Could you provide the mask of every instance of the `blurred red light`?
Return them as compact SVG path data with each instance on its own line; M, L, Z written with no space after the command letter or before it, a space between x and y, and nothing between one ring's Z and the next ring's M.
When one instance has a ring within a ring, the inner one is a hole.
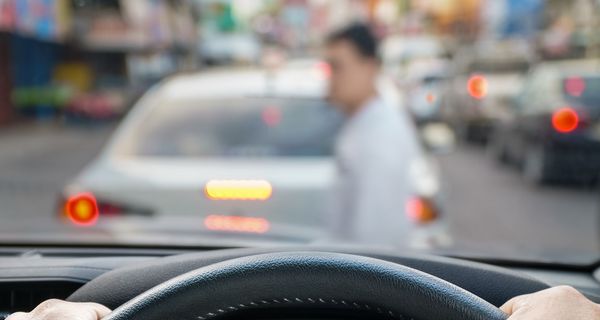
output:
M204 223L205 227L209 230L216 231L240 232L264 234L270 229L270 223L265 218L250 217L234 216L210 215L205 218Z
M414 197L409 199L407 203L405 208L407 216L413 221L417 223L427 223L432 221L436 219L438 215L434 207L431 202L425 199L418 197Z
M76 225L83 226L89 226L93 225L98 221L99 213L97 202L94 196L90 193L82 193L71 196L67 200L64 208L67 218Z
M426 101L430 104L435 102L436 98L436 96L432 93L428 93L426 96Z
M579 77L572 77L567 79L566 80L564 84L565 86L565 91L570 95L576 97L578 97L582 95L585 90L586 86L585 80Z
M270 127L274 127L278 125L281 121L282 115L281 116L281 111L278 107L272 106L264 109L262 113L262 119L265 124Z
M568 133L574 131L578 127L579 123L579 117L575 110L568 107L562 108L554 112L552 119L552 124L555 130L562 133Z
M329 79L331 76L331 71L332 73L331 67L328 63L324 62L318 62L315 67L316 69L319 73L321 75L325 78Z
M488 89L488 85L487 81L485 77L480 75L475 75L470 77L467 83L467 89L470 96L476 99L483 99L487 95Z

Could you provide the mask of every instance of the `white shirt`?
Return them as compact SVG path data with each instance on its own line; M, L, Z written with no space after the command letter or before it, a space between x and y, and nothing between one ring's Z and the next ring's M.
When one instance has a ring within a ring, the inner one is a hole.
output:
M366 244L399 245L408 245L410 222L405 213L405 206L413 191L412 184L409 177L409 168L412 160L421 152L414 127L405 112L393 107L381 97L374 97L346 122L337 139L335 149L337 176L334 193L334 204L331 225L336 240L355 241Z

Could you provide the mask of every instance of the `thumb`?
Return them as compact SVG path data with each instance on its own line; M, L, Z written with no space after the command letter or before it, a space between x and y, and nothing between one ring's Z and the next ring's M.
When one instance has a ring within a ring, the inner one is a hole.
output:
M511 299L505 303L500 307L500 310L508 314L509 315L513 314L519 307L523 300L527 298L530 295L520 295L522 296L518 296Z

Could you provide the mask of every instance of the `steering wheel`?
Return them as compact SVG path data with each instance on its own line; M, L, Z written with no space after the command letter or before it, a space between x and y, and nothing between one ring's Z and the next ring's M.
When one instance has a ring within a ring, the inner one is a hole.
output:
M234 259L218 263L189 272L163 283L141 294L114 310L103 320L127 320L142 319L146 320L181 319L273 319L273 315L292 314L289 318L299 319L298 315L311 315L323 318L327 315L350 315L355 319L398 319L499 320L508 318L503 312L480 298L450 283L420 271L386 261L354 255L318 252L287 252L257 255Z

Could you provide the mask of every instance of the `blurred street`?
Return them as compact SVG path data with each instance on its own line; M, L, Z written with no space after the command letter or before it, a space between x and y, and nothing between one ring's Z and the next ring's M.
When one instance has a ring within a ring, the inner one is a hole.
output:
M326 237L379 245L409 243L400 237L412 233L411 246L482 257L568 263L594 258L600 253L600 182L600 154L600 32L600 0L466 0L458 1L386 0L171 0L167 1L85 0L0 0L0 240L47 244L55 239L68 243L178 245L196 244L201 233L223 246L238 235L267 241L322 239ZM113 146L101 160L96 157L118 126ZM405 111L398 122L388 106ZM430 149L438 163L428 162Z
M514 169L500 167L487 158L482 148L462 147L451 154L440 156L440 163L447 192L446 202L451 232L457 248L466 248L481 251L491 248L501 252L523 251L548 256L553 252L546 252L549 248L573 255L594 253L600 250L598 213L598 192L588 189L570 186L555 186L535 187L526 184ZM114 127L110 125L91 127L66 127L53 124L32 126L28 125L3 129L0 139L0 149L11 152L0 152L0 201L3 213L1 229L10 229L13 224L34 223L46 227L59 223L51 209L55 207L58 191L98 153Z
M468 246L480 252L494 248L508 253L516 251L536 253L542 256L548 256L556 253L578 255L589 254L600 251L599 228L599 219L600 211L598 204L599 192L582 187L562 185L536 186L526 184L515 168L501 167L486 156L483 149L471 147L461 147L460 150L440 158L442 173L446 185L447 197L446 206L450 220L452 232L457 247L463 248Z
M80 171L98 152L112 130L112 125L99 126L91 128L87 127L66 127L53 123L44 124L29 124L3 128L0 137L0 171L0 203L2 207L2 229L9 230L11 225L22 225L32 223L43 225L53 225L58 221L51 210L56 207L57 200L61 189L67 181Z

